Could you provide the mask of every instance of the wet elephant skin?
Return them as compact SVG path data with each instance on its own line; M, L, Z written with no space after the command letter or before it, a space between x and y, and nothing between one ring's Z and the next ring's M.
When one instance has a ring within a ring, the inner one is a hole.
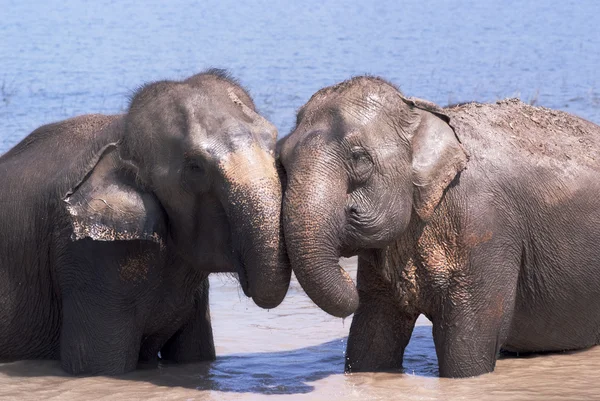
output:
M222 70L210 70L181 81L159 81L144 86L133 96L128 111L122 115L85 115L38 128L0 158L0 360L59 358L64 369L72 374L118 374L135 369L139 362L156 366L159 350L163 359L180 362L215 359L208 299L208 274L212 272L237 272L244 292L263 308L277 307L287 292L291 271L288 264L280 224L281 184L273 156L277 133L274 126L257 113L248 92Z
M382 78L361 76L318 91L298 112L296 128L277 144L279 155L286 177L283 212L284 231L292 268L303 288L316 304L334 316L354 315L346 353L347 372L399 370L416 318L424 313L432 322L440 376L452 377L473 376L493 371L499 351L530 352L574 350L594 346L600 341L600 211L600 127L568 113L530 106L512 98L492 104L470 103L441 108L429 102L406 96ZM359 255L356 286L338 263L339 256Z

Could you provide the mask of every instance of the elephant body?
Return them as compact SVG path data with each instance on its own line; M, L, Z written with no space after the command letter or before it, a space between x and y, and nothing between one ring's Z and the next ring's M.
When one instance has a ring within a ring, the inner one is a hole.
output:
M361 293L361 303L355 315L349 341L348 368L358 370L376 368L386 361L397 359L408 342L416 318L422 313L432 320L441 374L445 376L468 376L493 371L498 351L527 352L574 350L597 345L600 340L600 282L600 250L595 244L600 242L600 157L600 127L565 113L528 106L518 101L510 100L492 104L472 104L436 111L445 114L469 157L466 169L450 184L431 219L426 224L417 219L398 241L380 250L367 252L359 258L358 288ZM394 331L394 325L398 330L395 335L401 347L391 339L368 347L373 338L381 338L383 332ZM399 347L397 355L381 355ZM379 320L374 325L374 309Z
M40 127L0 158L0 300L0 360L31 359L60 359L64 370L76 374L119 374L136 368L138 362L157 363L159 350L163 359L178 362L215 359L208 300L208 273L222 271L239 273L245 293L267 308L283 300L289 280L289 269L285 267L285 251L279 248L278 192L280 187L270 144L260 137L269 124L254 112L253 102L237 83L220 71L212 70L181 82L164 81L146 86L135 95L127 115L87 115ZM265 224L253 232L250 222L261 210L275 215L272 229ZM257 272L253 254L241 255L246 240L265 252ZM211 118L215 112L224 114L215 118L237 128L235 132L221 129ZM261 166L243 173L232 168L229 159L234 157L239 165ZM265 185L243 186L234 183L252 179ZM246 202L244 210L234 210L233 199ZM189 154L205 150L212 154L197 154L190 166ZM274 236L264 248L268 234ZM216 144L222 153L212 150ZM222 103L221 110L212 103ZM260 194L272 195L262 200Z
M600 292L600 250L595 245L600 239L600 161L600 126L563 112L528 106L518 101L505 101L495 105L473 105L447 110L450 122L472 156L464 173L465 183L472 182L458 197L469 198L482 212L493 213L486 218L467 214L463 221L477 218L481 221L478 233L465 227L461 230L465 249L474 234L483 233L489 245L475 241L477 250L469 253L488 252L496 261L488 257L488 263L504 266L506 270L497 278L509 281L511 289L503 289L505 301L506 338L501 340L502 349L519 352L557 351L587 348L600 342L600 304L596 301ZM484 179L496 172L497 180ZM447 204L450 208L458 209L457 204ZM493 212L484 205L493 205ZM482 190L489 194L477 196ZM505 169L505 173L495 169Z
M319 264L309 258L313 248L303 242L308 235L303 218L316 219L313 212L299 213L292 208L307 210L295 199L317 180L317 168L304 175L300 171L311 143L323 140L320 153L311 155L313 164L346 159L352 168L321 168L320 181L331 188L345 187L340 175L352 176L360 168L353 157L342 155L343 150L363 146L372 161L370 177L344 191L344 202L333 200L331 192L318 200L320 207L337 218L322 217L335 240L333 247L342 255L358 254L357 292L359 301L352 322L346 355L346 371L396 370L402 367L403 354L418 316L423 313L433 322L433 334L441 376L456 377L472 376L493 371L499 350L526 352L575 350L600 343L600 249L596 246L600 241L600 127L567 113L525 105L516 99L490 104L471 103L443 109L425 101L404 97L390 84L377 78L358 78L316 94L300 113L298 127L281 145L281 157L289 179L284 202L284 225L293 269L309 295L318 288ZM352 290L342 278L346 299L338 295L342 286L327 278L314 302L339 314L352 312ZM310 269L295 264L299 252L309 254L303 261ZM328 108L326 123L320 121L317 109ZM313 133L301 123L308 113ZM332 204L346 207L342 211L327 209ZM368 104L373 94L378 94L378 103ZM332 298L346 303L331 305ZM312 231L327 230L317 225ZM320 255L331 253L321 248ZM387 185L377 185L380 178Z

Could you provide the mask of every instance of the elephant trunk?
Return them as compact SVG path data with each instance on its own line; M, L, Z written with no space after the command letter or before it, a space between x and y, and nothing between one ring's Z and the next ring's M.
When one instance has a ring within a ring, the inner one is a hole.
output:
M342 318L354 313L358 306L358 292L350 276L339 264L341 230L344 221L345 197L339 195L345 193L344 180L326 177L327 166L320 166L313 160L313 165L307 163L297 170L298 174L288 176L288 183L284 198L283 212L284 232L292 268L301 286L314 303L329 314Z
M246 295L251 296L256 304L263 308L273 308L280 304L286 295L290 281L291 273L281 226L281 205L282 193L281 184L272 155L256 146L252 146L248 149L240 150L232 154L230 158L221 165L226 178L227 186L223 203L230 223L240 278Z

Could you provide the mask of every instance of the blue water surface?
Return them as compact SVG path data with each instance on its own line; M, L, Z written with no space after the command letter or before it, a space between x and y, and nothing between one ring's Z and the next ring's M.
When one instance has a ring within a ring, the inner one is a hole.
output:
M441 105L468 100L491 101L516 95L525 101L569 111L600 124L600 2L593 0L571 0L536 2L483 0L449 1L444 0L355 2L336 0L276 1L261 0L246 2L227 0L113 1L0 0L0 154L42 124L85 113L117 113L126 109L129 95L147 81L184 78L212 66L227 68L251 91L261 112L274 122L283 136L290 131L297 109L319 88L362 73L381 75L393 81L408 95L428 99Z

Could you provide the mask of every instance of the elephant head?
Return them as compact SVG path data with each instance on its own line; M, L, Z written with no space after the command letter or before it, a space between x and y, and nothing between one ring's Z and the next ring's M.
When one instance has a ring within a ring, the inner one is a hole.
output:
M292 268L304 290L317 305L334 316L344 317L354 312L358 306L358 292L350 277L338 264L339 256L349 256L388 245L406 230L413 217L425 221L431 217L447 186L466 165L467 156L442 111L432 104L415 99L407 99L392 85L382 79L373 77L357 77L348 81L320 90L299 110L295 130L278 144L280 158L287 177L283 206L283 226Z
M133 96L127 113L107 128L118 139L101 149L85 177L65 197L75 237L106 241L143 239L159 243L185 262L204 272L238 272L244 292L263 308L273 308L282 301L288 289L291 272L285 251L280 221L282 192L280 179L275 164L274 152L277 132L274 126L256 112L254 102L239 84L220 70L211 70L182 81L161 81L144 86Z

